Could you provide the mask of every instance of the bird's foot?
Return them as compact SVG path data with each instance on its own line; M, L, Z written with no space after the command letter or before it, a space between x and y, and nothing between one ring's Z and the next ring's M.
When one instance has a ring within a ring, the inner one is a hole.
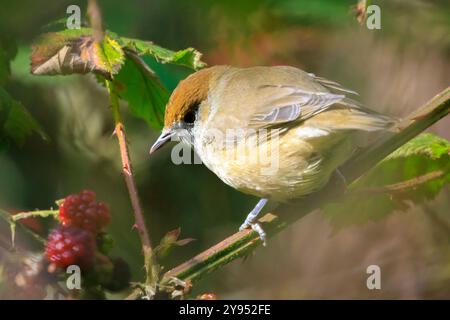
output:
M266 234L265 232L259 223L255 222L260 213L263 208L267 203L269 199L263 198L262 198L253 209L247 216L244 222L239 229L241 231L248 228L252 228L255 232L257 232L264 246L266 245Z
M250 228L254 230L254 231L258 233L259 237L262 242L263 246L266 246L266 234L264 230L260 224L256 222L252 222L246 221L240 226L239 230L241 231L245 229Z

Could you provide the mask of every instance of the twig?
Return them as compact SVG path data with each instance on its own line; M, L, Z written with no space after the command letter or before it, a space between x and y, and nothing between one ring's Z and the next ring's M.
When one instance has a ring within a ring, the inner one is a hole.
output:
M11 242L13 249L15 245L15 238L16 222L21 219L29 217L34 217L38 216L42 217L56 214L53 210L47 210L31 212L25 212L16 214L15 216L4 210L0 209L0 216L3 220L9 224L11 233ZM21 225L25 231L41 244L45 244L45 239L36 233L22 225ZM41 214L33 214L36 212Z
M349 193L349 196L358 196L365 195L372 196L377 194L390 193L401 192L416 188L428 182L439 178L443 176L444 172L440 170L431 172L425 174L408 180L392 184L376 187L370 187L354 190Z
M399 147L445 116L450 112L450 88L447 88L410 116L406 118L397 125L395 134L387 133L382 136L371 146L363 150L343 166L340 170L349 184L376 165L380 161ZM194 281L222 266L240 257L244 256L261 244L258 235L253 230L245 230L236 233L184 263L165 273L161 281L161 285L167 285L173 277L184 281L189 280ZM269 237L279 232L292 223L309 213L319 210L325 204L331 202L340 196L340 190L334 186L335 182L331 181L324 189L297 202L302 205L294 213L289 211L287 205L280 207L277 215L268 213L259 220Z
M156 281L157 272L155 270L154 261L150 238L146 226L142 209L140 203L135 181L133 176L131 163L129 155L126 137L125 128L122 122L119 106L119 101L110 81L106 79L106 84L109 94L110 102L115 124L115 128L114 132L117 137L119 145L122 164L122 169L135 217L135 227L140 237L145 263L146 275L147 279L146 284L152 283Z
M104 32L103 27L101 11L96 0L89 0L88 3L87 12L87 16L88 14L90 24L94 31L93 33L95 41L99 42L100 44L104 37Z
M44 218L47 217L52 216L57 219L58 217L59 210L38 210L34 211L22 212L15 214L11 215L10 219L15 222L16 221L23 219L34 217L40 217Z
M135 219L134 227L138 232L140 238L144 260L144 265L146 273L145 290L148 296L152 296L155 291L156 284L158 280L159 268L153 255L150 238L145 223L145 221L137 190L135 181L133 176L131 163L129 155L125 129L121 117L119 105L119 99L110 80L105 79L109 95L110 103L115 124L115 128L114 133L117 137L119 145L122 164L122 170L131 201ZM88 3L87 15L89 16L91 26L94 31L94 38L98 43L102 43L105 33L103 27L101 11L96 0L89 0Z

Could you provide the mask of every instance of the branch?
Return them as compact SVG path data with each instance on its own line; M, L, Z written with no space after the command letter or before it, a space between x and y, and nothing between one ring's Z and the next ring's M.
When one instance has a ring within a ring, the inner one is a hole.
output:
M115 125L114 133L117 137L119 145L122 164L122 170L131 201L135 219L134 227L138 232L142 246L142 251L144 256L144 260L146 272L146 285L156 281L156 275L150 238L147 230L144 218L143 211L141 207L137 189L132 170L126 137L125 128L122 122L119 106L119 101L110 81L106 79L106 85L109 93L110 103L114 119Z
M445 116L450 112L450 86L436 96L418 110L395 126L396 133L385 133L373 144L360 152L339 169L349 184L354 181L399 147ZM220 267L240 257L245 256L261 244L257 233L251 230L244 230L234 234L217 244L184 263L165 273L161 282L162 286L167 285L171 279L176 278L184 281L189 280L193 282ZM269 213L259 219L268 236L271 237L307 214L317 211L327 203L331 202L341 195L342 191L336 187L336 177L322 190L296 202L302 205L293 212L289 211L290 205L284 205L278 209L278 214Z

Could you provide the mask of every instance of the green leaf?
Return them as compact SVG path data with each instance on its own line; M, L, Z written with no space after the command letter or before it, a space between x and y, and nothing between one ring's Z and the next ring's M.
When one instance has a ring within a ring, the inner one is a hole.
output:
M189 238L178 240L179 237L182 229L178 228L176 229L168 232L161 240L159 245L155 248L155 252L156 254L159 258L163 258L167 256L171 251L174 247L177 247L186 245L191 242L195 240L191 238Z
M159 130L163 127L163 123L165 106L169 98L169 93L166 88L162 85L155 73L136 55L130 52L126 52L126 58L124 64L114 79L114 87L119 97L127 101L132 114L143 119L154 129Z
M48 137L37 122L29 113L21 103L13 99L4 89L0 87L0 140L4 142L11 140L19 145L23 145L27 137L33 133L38 133L45 141Z
M106 34L104 38L99 44L94 38L92 29L86 28L81 29L69 29L58 32L45 33L39 37L32 47L31 60L31 72L36 75L65 75L77 73L84 74L91 72L98 73L110 79L118 72L124 60L124 54L122 49L118 43Z
M197 70L206 66L206 64L201 61L201 53L193 48L189 48L178 51L173 51L156 45L149 41L144 41L137 39L133 39L121 37L117 38L117 40L123 47L136 53L142 56L149 55L154 57L159 63L167 63L179 65L191 68Z
M387 162L391 160L405 158L415 155L422 156L435 160L440 158L445 155L449 153L450 146L450 142L445 139L429 133L425 133L418 136L407 143L384 159L383 162Z
M172 51L156 45L151 42L120 37L112 32L106 31L104 39L100 44L94 41L93 30L89 28L45 33L36 41L32 48L31 59L31 72L36 75L62 75L93 72L97 75L97 79L102 83L104 79L113 80L114 90L121 99L127 101L133 115L145 120L153 129L160 130L163 124L165 106L169 98L169 92L162 84L157 76L145 63L139 56L150 56L160 63L168 63L188 67L195 70L206 66L201 60L201 53L192 48L176 51Z
M151 42L121 37L114 33L107 31L103 41L99 44L94 40L92 28L82 28L80 29L67 29L62 31L45 33L39 37L32 47L31 62L31 70L34 75L48 75L81 73L82 74L93 72L101 74L109 79L118 72L124 60L124 49L130 50L140 55L148 55L153 56L159 63L169 63L188 67L196 70L205 66L205 63L201 61L201 53L192 48L188 48L180 51L173 51L156 45Z
M17 53L17 48L15 43L13 39L6 37L0 36L0 86L5 84L9 77L11 73L10 66L10 61L14 58Z
M340 227L380 219L395 211L405 211L415 204L420 204L435 198L444 186L450 182L450 142L433 134L426 133L420 135L407 143L388 156L373 169L350 186L346 195L340 202L331 204L325 207L323 212L335 226Z
M46 139L47 138L44 132L36 121L28 112L21 103L15 100L1 87L0 88L0 149L4 148L12 141L19 145L23 144L27 136L31 135L34 132L40 134L42 138ZM4 85L8 79L11 73L10 66L10 61L14 58L17 53L17 48L13 39L2 37L0 40L0 86Z

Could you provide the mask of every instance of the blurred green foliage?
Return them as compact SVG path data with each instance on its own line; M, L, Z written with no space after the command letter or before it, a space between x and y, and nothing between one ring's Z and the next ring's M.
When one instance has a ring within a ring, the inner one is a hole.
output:
M8 146L12 141L20 146L24 144L26 138L34 132L40 134L41 138L46 139L46 135L41 127L20 102L12 98L7 91L3 88L7 83L10 77L10 61L14 58L17 53L17 48L14 40L11 37L5 36L0 37L0 151Z
M324 209L324 214L336 226L341 228L348 225L365 223L369 221L379 220L396 211L406 211L413 205L418 205L434 199L446 184L450 183L450 142L446 140L431 134L422 134L402 146L382 161L373 169L350 186L348 196L338 203L329 205ZM383 190L383 187L404 182L411 182L396 190ZM424 182L413 180L435 173L437 177ZM366 194L361 194L361 190L367 190Z

